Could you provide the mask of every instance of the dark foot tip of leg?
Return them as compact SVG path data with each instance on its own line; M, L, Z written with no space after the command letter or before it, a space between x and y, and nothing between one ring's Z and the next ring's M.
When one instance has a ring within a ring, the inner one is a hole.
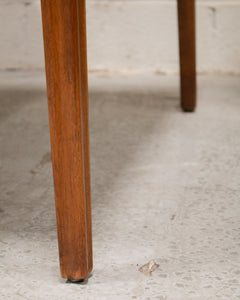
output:
M83 279L67 279L66 283L72 283L77 284L84 285L88 283L88 279L93 276L92 275L91 273L90 273L87 278Z
M194 104L185 105L183 104L181 105L182 111L187 113L188 112L194 112L196 107Z
M187 113L190 113L195 111L195 108L183 108L183 111Z
M77 280L73 279L67 279L66 283L72 283L81 284L85 283L86 279L75 279Z

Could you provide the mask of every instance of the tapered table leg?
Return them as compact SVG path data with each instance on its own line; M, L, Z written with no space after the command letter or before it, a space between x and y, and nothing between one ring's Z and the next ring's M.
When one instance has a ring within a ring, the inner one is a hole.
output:
M41 0L45 55L50 129L55 196L60 262L61 273L62 277L72 280L78 280L86 278L92 270L92 247L91 224L90 184L89 155L88 110L86 39L85 0Z
M178 15L179 37L180 59L181 87L181 106L184 111L194 111L196 104L196 67L195 32L195 0L177 0L178 6Z

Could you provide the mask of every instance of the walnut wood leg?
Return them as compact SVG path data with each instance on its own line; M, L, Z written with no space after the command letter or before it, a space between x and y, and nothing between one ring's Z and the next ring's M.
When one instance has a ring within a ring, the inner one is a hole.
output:
M51 0L41 0L45 54L50 129L55 196L60 262L61 273L62 277L72 280L86 279L92 269L92 247L91 224L90 184L89 155L88 114L87 70L86 49L85 0L71 0L67 1Z
M196 61L195 38L195 0L177 0L178 6L178 17L179 37L180 59L181 86L181 106L184 111L194 111L196 104Z

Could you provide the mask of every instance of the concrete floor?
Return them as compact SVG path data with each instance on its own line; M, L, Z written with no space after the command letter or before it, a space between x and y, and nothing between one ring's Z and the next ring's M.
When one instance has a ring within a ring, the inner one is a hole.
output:
M199 104L196 114L181 113L178 103L178 77L174 76L141 75L128 77L123 75L90 74L90 102L93 228L94 269L87 284L68 284L59 276L58 256L49 140L47 106L43 73L12 73L0 73L0 141L1 145L0 162L1 177L0 224L0 299L67 299L157 299L161 300L218 299L240 299L240 200L240 77L209 76L199 77ZM149 278L137 269L153 258L160 265Z

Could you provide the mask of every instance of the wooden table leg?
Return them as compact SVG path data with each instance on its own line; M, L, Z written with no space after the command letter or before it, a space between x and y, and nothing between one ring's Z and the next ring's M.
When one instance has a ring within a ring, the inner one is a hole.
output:
M179 35L180 61L181 85L181 106L184 111L194 111L196 104L196 61L195 38L195 0L177 0L178 6L178 13Z
M66 1L52 0L41 0L45 54L50 129L55 196L61 275L71 280L78 280L86 278L92 270L92 247L91 224L90 184L89 155L88 114L86 39L85 0L70 0Z

